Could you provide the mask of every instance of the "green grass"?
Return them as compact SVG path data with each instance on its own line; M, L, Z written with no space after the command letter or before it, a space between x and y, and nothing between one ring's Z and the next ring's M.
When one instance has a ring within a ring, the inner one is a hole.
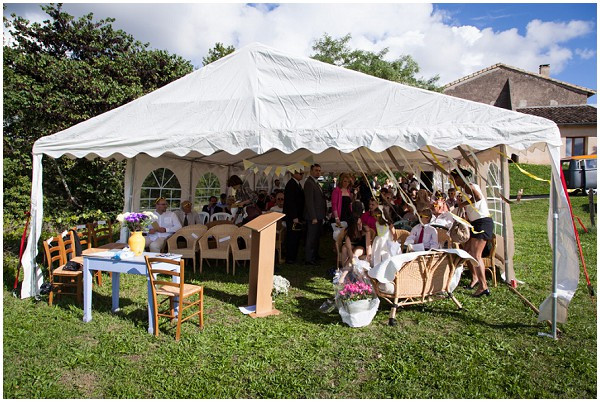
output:
M536 180L526 175L519 170L513 163L509 164L510 188L510 196L516 196L519 189L523 189L523 195L535 195L550 194L550 183ZM551 174L551 170L550 165L519 164L520 167L526 171L542 179L550 180Z
M189 279L205 286L205 329L199 332L194 322L183 323L181 342L174 342L174 331L162 326L158 339L146 333L147 321L145 278L126 274L121 277L121 312L110 313L110 279L105 275L104 287L94 287L93 322L82 323L82 307L66 297L56 305L13 298L8 290L13 282L4 284L3 398L595 398L597 394L597 324L595 303L586 292L584 278L569 308L569 321L560 326L564 336L557 341L537 335L549 328L536 322L536 317L504 284L493 290L490 298L476 299L461 287L455 294L465 307L460 311L448 300L398 311L398 327L387 327L389 308L384 301L372 323L365 328L348 328L336 313L324 314L317 311L321 303L332 295L332 285L323 273L334 263L330 234L320 247L329 260L320 267L281 266L281 274L290 280L292 287L288 295L275 297L274 305L283 314L257 320L242 315L237 308L246 302L248 270L240 267L235 277L224 275L224 266L205 267L205 272ZM551 256L546 234L547 199L513 204L516 246L515 267L519 279L526 282L518 289L537 306L549 294L551 285ZM589 273L596 285L596 233L581 234ZM575 199L575 213L583 217L584 197ZM5 258L4 266L16 263L14 257Z

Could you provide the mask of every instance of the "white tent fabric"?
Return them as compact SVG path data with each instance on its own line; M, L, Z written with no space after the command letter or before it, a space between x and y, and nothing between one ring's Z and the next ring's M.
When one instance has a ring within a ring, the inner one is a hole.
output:
M127 104L52 135L39 139L33 146L34 160L32 198L33 226L23 264L26 277L32 278L28 286L24 280L22 295L26 297L36 294L41 278L32 271L42 220L41 199L42 154L55 158L64 155L75 158L133 158L141 154L157 157L177 157L229 166L239 165L242 159L251 159L256 163L290 163L311 154L328 169L344 170L355 159L339 154L353 152L358 160L369 162L365 153L357 154L358 149L375 151L383 158L389 148L406 150L407 160L424 160L417 151L428 145L450 157L457 146L467 146L477 151L505 145L522 151L531 147L547 148L552 156L553 178L559 173L558 151L562 141L557 126L548 120L403 85L313 60L288 54L260 44L251 44L172 83ZM565 249L559 255L559 268L578 278L579 270L571 217L560 220L560 239ZM559 209L568 211L566 196L558 186ZM569 301L576 288L570 281L563 296Z

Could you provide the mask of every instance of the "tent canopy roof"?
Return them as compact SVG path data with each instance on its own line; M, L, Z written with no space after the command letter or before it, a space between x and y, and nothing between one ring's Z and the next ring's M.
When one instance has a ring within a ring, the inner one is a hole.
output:
M34 144L33 153L51 156L129 158L141 153L156 157L168 153L178 157L196 158L227 164L240 163L242 159L263 155L292 161L288 154L305 154L348 153L362 146L378 153L396 145L408 151L415 151L429 145L445 151L467 144L474 149L481 150L504 144L520 150L542 143L560 147L561 141L557 125L549 120L502 109L392 82L304 57L294 56L256 42L138 99L55 134L41 138Z

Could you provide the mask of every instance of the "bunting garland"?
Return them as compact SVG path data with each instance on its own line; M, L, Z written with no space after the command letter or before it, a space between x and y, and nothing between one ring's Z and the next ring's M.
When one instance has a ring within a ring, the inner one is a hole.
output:
M313 158L314 157L310 156L305 159L290 165L285 166L269 165L263 165L257 164L248 160L243 160L243 166L245 171L250 171L255 173L253 174L257 174L262 171L268 177L271 173L275 176L281 176L288 171L292 172L296 170L307 171L314 162Z

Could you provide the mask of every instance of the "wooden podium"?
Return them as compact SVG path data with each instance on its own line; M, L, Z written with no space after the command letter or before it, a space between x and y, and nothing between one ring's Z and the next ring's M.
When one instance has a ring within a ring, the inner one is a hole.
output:
M262 215L252 220L244 226L252 229L251 252L251 257L248 298L248 306L255 305L257 310L249 315L253 318L265 317L271 315L277 315L281 312L273 308L271 295L273 287L274 266L275 258L276 222L286 215L275 212L271 212Z

